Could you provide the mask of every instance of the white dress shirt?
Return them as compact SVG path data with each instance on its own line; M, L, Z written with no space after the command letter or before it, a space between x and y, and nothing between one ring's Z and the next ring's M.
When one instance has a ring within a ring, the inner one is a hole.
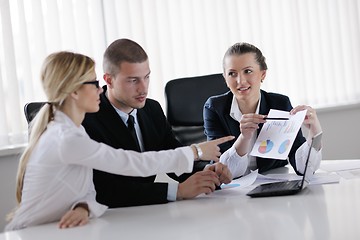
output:
M129 114L122 111L117 108L113 105L112 105L115 110L126 126L128 127L128 123L127 122L130 114L131 115L134 117L134 126L136 134L141 151L143 152L145 148L144 146L142 134L138 121L137 116L137 109L133 109L131 113Z
M252 170L257 169L256 157L246 154L243 156L238 155L234 146L234 145L227 150L221 155L220 160L223 164L227 165L232 174L234 178L246 175ZM295 154L295 158L297 169L300 173L304 172L307 155L310 147L306 140L297 150ZM321 148L319 151L312 149L310 160L313 171L314 172L319 168L322 155ZM230 116L238 122L240 122L242 115L235 97L233 97L232 103L230 111ZM256 133L251 140L250 149L248 149L248 153L250 152L257 138ZM255 113L259 114L259 107L261 100L260 98Z
M92 179L92 168L116 174L132 176L149 176L159 173L174 172L179 175L185 172L191 172L193 167L193 153L191 147L184 147L166 151L141 153L119 149L115 149L105 144L90 139L82 126L78 127L68 116L57 110L54 121L50 122L46 130L40 138L31 155L27 164L22 193L22 200L11 222L6 226L5 230L13 230L60 220L63 215L78 203L85 202L89 205L90 217L98 217L104 213L107 207L96 202L95 198L96 194Z
M133 110L130 114L134 117L135 123L134 125L136 133L140 147L141 151L143 152L145 149L143 141L142 133L140 127L138 123L137 114L137 109L133 109ZM176 181L175 181L168 182L167 200L170 201L176 201L177 199L177 195L178 187L179 183ZM128 114L115 107L116 106L112 105L115 110L122 120L127 127Z

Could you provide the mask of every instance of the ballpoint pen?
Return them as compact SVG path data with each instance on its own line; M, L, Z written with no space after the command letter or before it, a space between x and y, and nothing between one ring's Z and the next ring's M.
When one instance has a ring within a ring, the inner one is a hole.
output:
M265 117L262 119L267 120L289 120L289 118L281 118L273 117L275 118L271 117Z

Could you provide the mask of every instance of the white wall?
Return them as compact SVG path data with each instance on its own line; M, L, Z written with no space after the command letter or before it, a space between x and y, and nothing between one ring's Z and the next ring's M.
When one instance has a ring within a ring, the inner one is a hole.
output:
M325 109L319 109L317 112L322 125L323 131L323 142L324 146L323 153L323 159L360 159L360 148L359 144L360 132L360 127L359 123L360 115L360 103L342 107L337 107Z
M318 110L318 116L322 124L324 134L323 139L324 146L323 151L323 159L360 159L360 148L359 146L360 128L358 124L360 117L360 104L350 106L333 108L329 109L322 109ZM1 194L0 209L0 232L3 231L5 224L5 216L15 205L15 180L19 155L9 155L11 156L0 157L0 190Z
M16 205L15 191L16 177L19 155L10 155L6 156L0 157L0 232L2 232L5 226L6 222L5 217Z

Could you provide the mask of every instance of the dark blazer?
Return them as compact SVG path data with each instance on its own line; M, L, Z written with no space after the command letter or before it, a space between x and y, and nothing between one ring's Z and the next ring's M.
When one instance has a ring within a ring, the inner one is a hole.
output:
M204 123L205 133L208 140L211 140L230 135L237 137L241 134L240 130L239 123L230 116L230 111L233 95L230 91L221 95L210 97L206 102L204 106ZM293 108L288 97L280 94L272 93L268 93L262 90L261 91L261 99L259 113L262 114L267 115L270 109L274 109L286 111L290 111ZM257 157L257 165L260 172L264 172L274 168L285 166L288 162L283 160L268 159ZM288 156L290 164L292 165L295 171L299 174L296 169L295 156L296 151L306 140L303 136L300 129ZM220 144L221 152L224 152L232 146L236 139L233 140L221 145ZM260 124L260 129L258 129L257 133L258 135L263 125L264 124Z
M97 195L97 201L112 208L118 207L142 205L165 203L168 202L167 197L168 187L168 183L153 183L156 176L144 177L132 177L113 174L96 170L95 169L93 179ZM136 144L127 127L110 103L108 99L105 95L107 89L104 85L104 91L100 96L101 101L100 106L100 110L96 113L87 113L82 124L91 138L95 140L109 145L115 148L121 148L127 150L132 150L136 149ZM137 111L137 116L143 139L145 151L156 151L172 149L183 145L176 139L159 103L151 99L147 99L145 106ZM180 182L185 180L192 174L184 174L178 177L174 174L169 174L169 176ZM198 171L203 169L206 163L204 162L197 162L194 166L194 172Z

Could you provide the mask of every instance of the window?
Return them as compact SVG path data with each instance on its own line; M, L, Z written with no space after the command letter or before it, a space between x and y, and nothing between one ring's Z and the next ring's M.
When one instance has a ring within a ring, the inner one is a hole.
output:
M55 51L66 50L83 53L93 58L99 63L106 46L104 35L102 4L101 0L65 1L51 1L41 0L37 1L17 0L2 0L0 4L0 94L1 101L0 106L0 147L25 143L27 139L27 125L23 111L24 104L31 101L42 101L46 100L40 81L40 73L42 62L47 55ZM101 72L101 65L97 64L97 72Z
M98 79L102 76L102 55L107 45L117 38L130 38L141 44L148 53L152 70L149 97L156 99L164 105L164 87L166 82L174 78L201 75L222 72L222 57L228 47L236 42L250 42L261 49L267 60L269 69L263 86L263 90L281 93L289 96L294 106L300 104L308 104L318 108L360 102L360 54L360 7L357 0L191 0L172 1L168 0L59 0L55 1L1 0L0 8L0 146L25 143L27 139L27 127L22 108L27 101L45 101L39 78L39 73L43 59L51 52L62 50L74 51L89 55L96 60Z

